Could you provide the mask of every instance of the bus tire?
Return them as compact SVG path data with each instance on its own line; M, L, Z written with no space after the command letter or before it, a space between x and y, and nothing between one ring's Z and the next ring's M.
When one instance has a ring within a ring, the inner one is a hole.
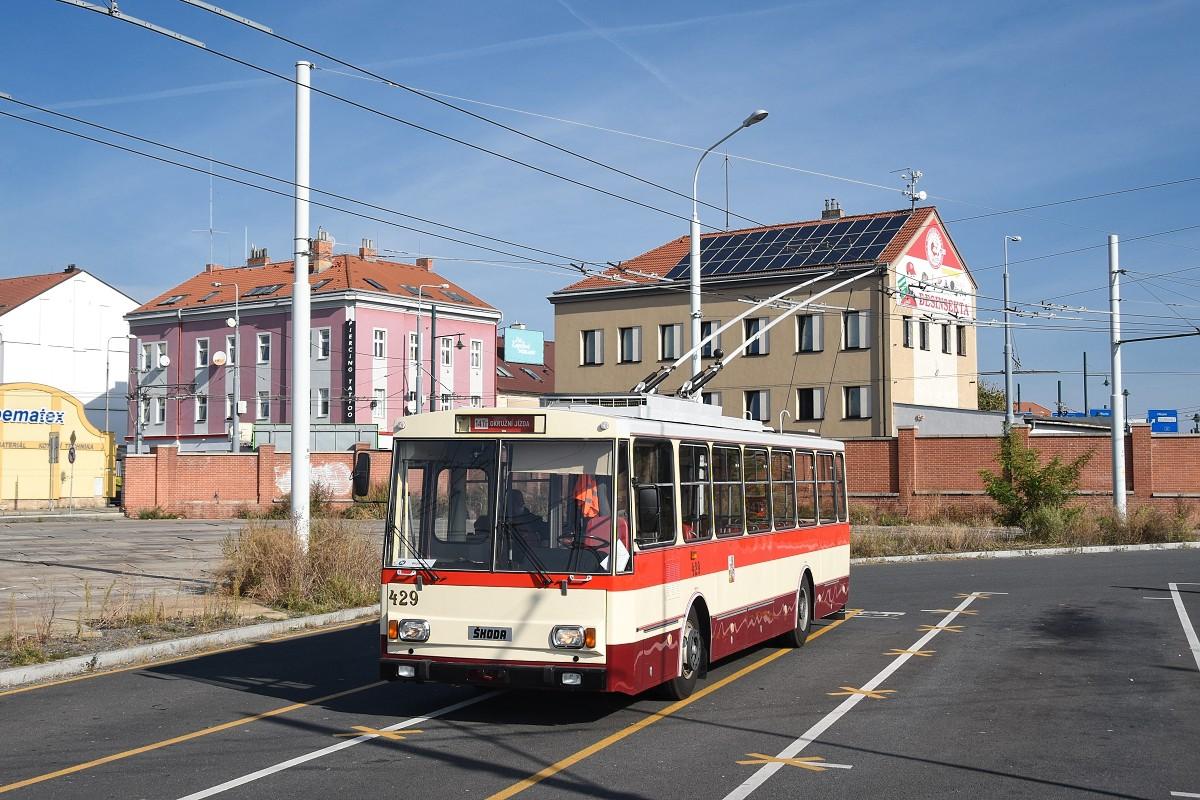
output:
M682 650L681 669L680 674L663 685L663 693L668 699L681 700L691 695L706 662L707 646L704 640L703 629L700 625L697 613L693 608L689 613L681 634L680 646Z
M807 575L802 580L800 588L797 593L797 625L782 637L784 645L797 648L804 646L811 629L813 612L811 583Z

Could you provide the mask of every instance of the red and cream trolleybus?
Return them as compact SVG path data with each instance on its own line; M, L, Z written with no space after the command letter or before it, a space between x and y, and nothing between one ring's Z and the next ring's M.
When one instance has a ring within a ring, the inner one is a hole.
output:
M409 417L395 434L381 593L381 674L384 679L607 691L634 694L662 684L672 697L688 696L710 662L774 637L802 646L813 620L843 611L848 598L849 540L843 445L835 440L774 432L760 423L723 416L717 407L657 395L547 397L540 408L452 410Z

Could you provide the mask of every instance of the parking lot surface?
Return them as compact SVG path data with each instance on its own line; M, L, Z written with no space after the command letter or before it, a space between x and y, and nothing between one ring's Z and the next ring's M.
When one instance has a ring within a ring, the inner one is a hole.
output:
M939 797L1200 797L1200 654L1193 627L1200 618L1200 552L1179 550L991 560L877 564L852 569L851 607L862 612L825 624L800 651L763 646L716 665L691 699L674 703L656 699L482 690L470 687L379 683L376 678L377 627L360 624L180 661L0 695L0 794L33 798L155 797L320 798L403 793L404 797L652 798Z

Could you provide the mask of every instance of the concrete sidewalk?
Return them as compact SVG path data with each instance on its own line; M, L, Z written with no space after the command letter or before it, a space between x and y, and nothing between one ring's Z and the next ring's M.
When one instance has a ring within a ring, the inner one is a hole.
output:
M106 592L111 588L110 603L143 600L151 596L170 607L196 608L205 602L203 595L213 587L224 539L244 525L243 520L215 521L179 520L136 521L118 517L110 519L53 519L36 522L0 523L0 633L13 627L28 633L52 619L56 630L73 632L85 601L85 589L90 592L90 613L96 615Z

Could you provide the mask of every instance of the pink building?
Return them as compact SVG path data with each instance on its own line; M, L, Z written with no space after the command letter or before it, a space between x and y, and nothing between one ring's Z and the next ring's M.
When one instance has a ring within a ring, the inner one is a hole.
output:
M421 369L422 410L495 404L495 340L500 311L432 270L432 259L421 258L413 265L380 260L367 239L356 255L332 255L332 244L323 234L312 242L311 411L314 432L331 423L374 424L385 438L401 416L417 412L417 369ZM134 341L130 349L130 386L139 406L126 440L133 447L139 422L144 445L177 444L184 450L229 450L236 369L243 442L255 424L290 422L291 331L290 308L294 261L270 262L264 249L253 252L245 267L209 267L126 315ZM422 333L418 353L418 314Z

